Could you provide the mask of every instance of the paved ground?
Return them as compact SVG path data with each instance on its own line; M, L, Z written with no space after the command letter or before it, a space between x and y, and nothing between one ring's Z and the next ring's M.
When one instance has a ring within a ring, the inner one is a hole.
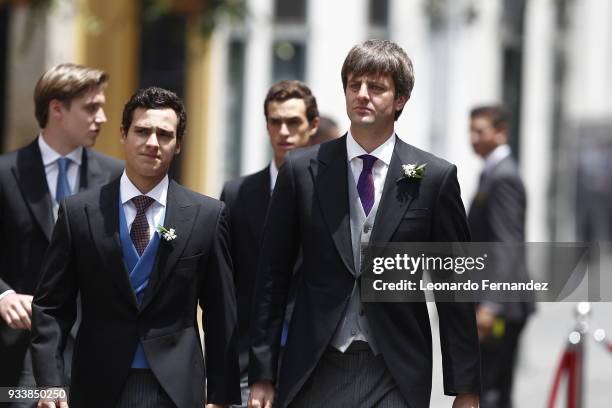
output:
M532 318L523 336L521 357L517 370L516 385L514 395L514 406L520 408L546 408L548 396L560 355L566 343L567 335L572 330L575 303L540 303L537 312ZM594 342L591 336L587 343L586 384L584 408L612 408L612 355L599 344ZM434 348L434 373L431 408L451 408L452 398L443 396L441 366L435 306L432 321ZM612 337L612 303L592 303L591 329L604 328L610 337Z

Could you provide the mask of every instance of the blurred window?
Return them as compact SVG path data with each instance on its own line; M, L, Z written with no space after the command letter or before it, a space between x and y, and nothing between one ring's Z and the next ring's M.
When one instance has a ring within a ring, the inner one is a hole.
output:
M226 179L234 178L240 175L241 167L242 135L243 118L244 110L243 102L244 98L245 56L245 43L243 39L234 39L230 41L229 48L228 68L229 72L226 85L228 90L226 125L225 154L223 173Z
M278 22L288 23L305 22L306 18L306 0L275 0L274 7L274 12L275 20Z
M383 39L389 39L389 0L369 0L368 7L369 37Z
M141 38L147 41L141 41L139 76L140 80L139 87L157 86L174 92L184 100L186 61L185 37L186 33L186 17L174 15L166 15L153 18L142 15ZM177 155L173 161L170 170L170 176L180 182L181 155Z
M389 4L388 0L369 0L369 24L373 26L377 26L384 27L388 26L388 16Z
M279 41L273 44L273 83L287 79L292 80L294 79L304 81L305 73L305 44L294 41Z
M502 85L504 102L511 112L510 125L509 143L516 158L520 161L520 143L519 132L521 121L521 89L522 79L524 26L525 4L525 0L504 0L503 6L502 23L503 53L503 80Z

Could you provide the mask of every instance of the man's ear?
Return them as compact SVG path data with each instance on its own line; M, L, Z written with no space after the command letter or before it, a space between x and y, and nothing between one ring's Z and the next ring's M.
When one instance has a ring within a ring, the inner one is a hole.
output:
M309 124L310 129L309 134L309 136L313 136L317 131L320 123L320 119L317 115Z
M503 128L496 131L495 138L498 145L507 144L508 142L508 138L507 129Z
M404 95L402 95L395 99L395 107L396 111L398 111L402 110L409 99L409 97Z
M49 103L48 109L49 117L61 118L63 110L67 108L65 106L60 100L56 99L52 99Z
M182 138L180 139L177 138L177 141L175 147L175 153L173 154L177 155L181 152L182 142Z
M121 144L125 144L125 142L127 135L127 131L122 127L120 127L120 135L121 133L120 142Z

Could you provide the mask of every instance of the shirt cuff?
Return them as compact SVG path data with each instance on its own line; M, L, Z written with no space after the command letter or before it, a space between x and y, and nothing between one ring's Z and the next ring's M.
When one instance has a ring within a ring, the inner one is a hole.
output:
M0 294L0 300L1 300L6 296L10 294L12 294L17 293L13 290L10 289Z

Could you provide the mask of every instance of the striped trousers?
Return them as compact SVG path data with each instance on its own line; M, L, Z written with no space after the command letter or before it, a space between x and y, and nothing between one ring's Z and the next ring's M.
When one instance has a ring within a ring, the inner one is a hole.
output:
M289 406L291 408L311 408L320 407L349 408L410 408L401 394L394 380L387 369L381 355L375 356L365 342L356 341L352 343L350 347L343 353L331 347L327 349L310 377Z
M154 375L151 370L143 369L131 369L118 403L116 408L176 408L176 406L161 386Z

